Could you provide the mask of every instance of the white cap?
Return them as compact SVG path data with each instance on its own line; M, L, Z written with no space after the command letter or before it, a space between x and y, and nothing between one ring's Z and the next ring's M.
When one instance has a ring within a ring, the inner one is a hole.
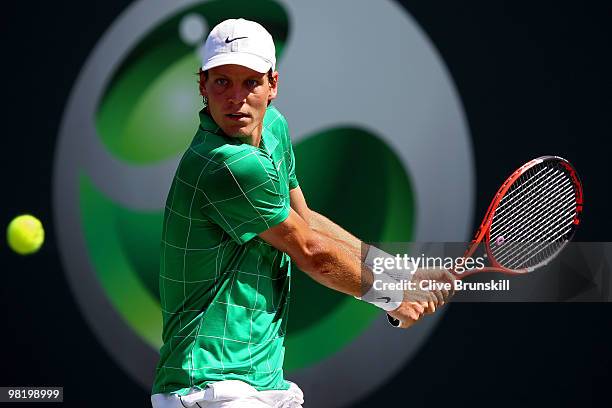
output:
M203 55L202 70L207 70L221 65L234 64L247 67L261 73L267 73L270 69L275 70L275 47L272 37L265 28L258 23L240 18L225 20L213 28L209 34L204 45Z

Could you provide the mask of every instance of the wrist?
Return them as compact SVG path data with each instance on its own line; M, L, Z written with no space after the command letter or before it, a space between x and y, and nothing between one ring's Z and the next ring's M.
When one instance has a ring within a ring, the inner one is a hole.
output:
M385 264L384 260L390 258L394 261L395 257L371 245L370 244L363 259L363 265L372 272L373 278L373 285L360 297L355 298L372 304L388 312L395 310L401 305L404 297L404 291L406 284L410 279L411 275L406 273L400 274L396 271L386 270L380 266Z
M360 297L355 297L356 299L364 301L382 309L387 312L395 310L400 307L403 300L403 294L402 283L383 273L379 274L374 274L374 278L372 286Z

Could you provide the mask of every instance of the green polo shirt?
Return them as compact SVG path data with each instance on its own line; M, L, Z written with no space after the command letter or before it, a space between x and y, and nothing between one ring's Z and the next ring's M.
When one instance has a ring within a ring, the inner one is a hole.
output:
M261 145L255 147L225 135L207 113L200 112L201 123L191 144L181 159L167 198L161 245L159 286L163 320L162 345L152 393L176 393L184 395L192 388L204 388L209 382L236 379L247 382L259 390L286 389L290 386L283 378L284 340L287 322L290 281L290 258L259 238L258 234L285 220L290 210L289 191L299 185L295 175L295 162L286 121L276 108L270 106L266 111Z

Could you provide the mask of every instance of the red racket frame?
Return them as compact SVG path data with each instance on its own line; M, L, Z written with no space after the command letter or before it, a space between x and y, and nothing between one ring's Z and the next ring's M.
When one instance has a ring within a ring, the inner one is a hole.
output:
M511 174L505 181L498 190L489 206L484 218L474 237L464 255L463 259L473 255L480 244L484 241L486 254L491 266L477 269L471 269L462 273L458 273L453 270L450 270L458 280L476 273L489 272L499 272L514 275L530 272L534 268L513 270L501 266L495 259L492 254L490 247L490 229L493 219L495 211L506 193L518 178L531 168L545 161L550 160L558 161L568 172L573 182L576 199L576 213L573 222L575 226L579 225L583 207L583 193L582 184L575 169L567 160L557 156L541 156L526 163ZM392 326L397 327L400 322L387 314L387 318ZM569 243L575 232L575 227L568 241ZM564 247L560 247L559 251Z
M520 167L508 177L498 190L489 206L482 223L476 232L475 236L463 257L466 258L472 256L480 244L484 240L486 254L491 266L477 269L471 269L462 273L458 273L453 270L450 271L458 278L461 279L476 273L487 272L498 272L515 275L529 272L534 269L519 269L515 270L506 268L502 266L497 262L492 254L490 247L490 229L496 209L506 193L518 178L531 168L545 161L553 160L559 162L568 172L571 178L575 188L576 202L576 214L573 221L574 225L579 225L583 206L583 195L582 184L575 169L567 160L557 156L543 156L532 160Z

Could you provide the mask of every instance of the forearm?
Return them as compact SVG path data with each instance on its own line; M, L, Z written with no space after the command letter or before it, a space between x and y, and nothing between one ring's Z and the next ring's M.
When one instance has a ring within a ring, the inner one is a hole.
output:
M382 274L377 275L378 287L374 286L373 261L370 256L390 256L379 250L372 252L372 247L367 248L360 240L325 217L315 212L307 211L302 207L301 219L307 223L309 231L314 235L314 242L318 242L314 252L316 261L302 266L298 264L301 269L319 283L330 288L356 297L387 311L395 310L400 305L403 299L403 291L394 289L398 282L396 278Z
M414 290L407 292L397 288L398 281L407 279L412 280L413 276L405 276L406 270L396 274L389 272L376 275L380 287L373 286L374 278L372 269L376 259L392 257L390 255L363 244L363 242L327 218L309 209L300 188L291 190L291 205L296 214L295 218L313 234L313 241L319 243L316 252L325 256L315 256L320 262L311 262L312 251L306 251L307 255L301 257L305 264L301 265L292 257L301 269L319 283L335 290L357 297L382 309L401 322L400 327L405 328L409 327L422 317L423 313L431 313L449 297L449 293L441 290L434 291ZM454 280L448 271L442 271L451 276L440 277L434 276L434 280ZM283 239L277 243L277 248L282 249L287 241Z
M307 223L308 215L304 210L300 215L292 208L284 221L259 234L262 239L281 251L287 253L300 269L318 282L332 289L354 296L361 296L362 276L365 281L364 285L373 280L371 271L367 269L362 272L362 263L359 258L327 236L312 229Z
M359 254L355 255L345 247L340 247L336 241L319 232L319 240L321 247L317 249L317 254L314 261L309 266L300 268L312 278L319 283L334 290L354 296L362 296L365 287L366 288L372 285L373 277L371 270L365 267L359 258Z
M363 242L347 231L330 220L326 217L310 209L307 221L311 229L319 233L332 240L337 244L342 246L344 250L348 252L359 260L363 262Z

